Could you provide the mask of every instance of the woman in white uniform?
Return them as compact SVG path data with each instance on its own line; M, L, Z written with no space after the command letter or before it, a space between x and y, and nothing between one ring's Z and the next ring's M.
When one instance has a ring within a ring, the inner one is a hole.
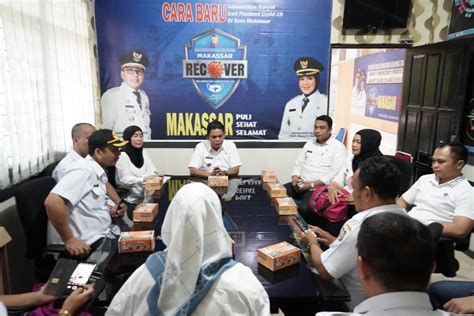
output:
M108 309L106 315L190 315L269 315L269 298L263 287L249 268L232 260L232 241L223 225L221 204L215 192L202 183L191 183L180 189L172 201L166 213L161 232L162 241L168 248L164 251L155 253L149 256L146 262L135 271L115 296Z
M278 139L286 140L308 140L314 137L314 125L316 117L327 114L327 95L320 93L318 89L319 83L319 73L324 71L324 66L318 61L310 57L300 57L295 63L293 68L298 78L298 84L302 94L293 98L286 104L283 115Z
M156 173L156 168L151 160L143 149L144 134L140 127L133 125L126 128L123 133L123 139L128 140L128 144L123 148L120 157L116 164L116 182L118 187L124 188L130 191L129 195L125 199L126 202L133 206L142 202L144 198L144 186L143 182L145 177Z

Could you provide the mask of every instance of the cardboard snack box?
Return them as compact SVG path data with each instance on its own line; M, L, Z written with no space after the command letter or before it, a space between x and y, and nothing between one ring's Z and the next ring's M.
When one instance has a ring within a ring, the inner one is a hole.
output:
M209 176L208 179L208 186L211 187L228 187L228 176Z
M277 210L278 215L296 215L297 211L297 205L294 200L290 197L284 197L282 198L275 198L274 200L274 204Z
M264 170L261 175L263 183L264 182L276 183L277 181L277 179L275 171L273 171Z
M150 230L154 230L154 223L152 222L134 222L133 226L131 228L132 231L141 231Z
M258 262L264 266L272 271L277 271L289 266L296 264L300 262L300 249L286 242L281 242L265 247L261 248L257 250L258 254Z
M153 222L153 221L155 217L158 212L158 204L156 203L142 203L137 206L133 212L133 221L136 222Z
M155 246L154 230L149 230L145 231L136 231L122 232L119 238L119 250L118 248L119 253L142 252L150 252L154 250Z
M161 188L163 184L163 177L157 174L152 174L154 175L150 175L144 178L144 186L146 190L161 190Z
M287 195L286 189L282 184L278 183L267 183L266 189L267 187L267 192L270 196L271 198L275 198L286 197Z

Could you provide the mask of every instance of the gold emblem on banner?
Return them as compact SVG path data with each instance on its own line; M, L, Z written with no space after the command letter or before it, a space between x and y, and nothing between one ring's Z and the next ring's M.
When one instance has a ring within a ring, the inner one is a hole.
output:
M300 63L300 65L302 69L306 69L308 66L308 61L306 60L301 60Z
M139 62L141 60L142 56L142 54L134 51L132 54L133 55L133 59L135 62Z

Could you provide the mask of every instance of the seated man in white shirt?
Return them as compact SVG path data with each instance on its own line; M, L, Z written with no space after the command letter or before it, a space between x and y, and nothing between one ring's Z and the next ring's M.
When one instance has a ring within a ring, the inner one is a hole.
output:
M52 173L52 177L58 182L66 173L77 160L84 159L87 155L89 150L88 143L91 134L96 131L95 127L88 123L78 123L73 126L71 132L73 144L73 149L61 160ZM110 182L107 182L106 187L107 195L109 199L108 204L113 205L117 205L120 203L121 199L115 189Z
M312 263L321 277L328 280L341 279L351 296L351 301L347 303L350 310L366 298L359 279L357 269L357 252L356 247L357 237L361 225L368 217L385 212L392 212L406 216L406 212L395 203L399 191L400 179L400 172L394 162L383 156L378 156L367 159L360 164L352 179L354 205L358 213L344 224L337 238L317 226L310 226L311 230L303 233L303 239L308 245ZM320 243L330 247L324 251L320 248Z
M63 177L66 172L75 161L82 159L86 157L88 153L88 140L91 134L96 130L94 126L88 123L78 123L73 126L71 133L73 145L72 150L63 158L52 172L52 176L57 182Z
M211 175L219 175L238 176L240 167L242 165L239 154L235 145L231 140L225 140L224 126L221 122L214 120L208 124L207 129L206 140L196 145L195 149L188 166L191 176L202 178L206 178Z
M303 216L308 223L316 223L314 216L317 216L314 211L309 205L309 201L312 194L313 189L319 186L329 184L339 171L343 164L346 156L346 152L343 144L331 136L333 121L328 115L323 115L315 118L314 129L314 134L316 139L308 141L304 146L295 163L292 173L291 183L284 184L287 190L288 196L292 197L301 198L301 202L298 208L299 213Z
M91 245L108 235L110 231L111 216L121 216L127 207L112 209L116 214L110 214L111 210L106 203L106 186L108 179L104 168L115 165L120 154L119 148L124 146L128 141L123 141L111 130L103 129L95 132L90 136L88 144L89 148L89 155L75 162L54 188L45 200L45 206L49 220L47 242L49 244L64 244L66 249L71 256L86 256L91 250Z
M443 225L441 236L459 238L463 238L471 232L474 217L473 190L466 178L462 174L462 170L467 160L468 154L466 148L460 143L456 142L452 142L440 146L434 152L432 159L432 166L434 174L425 175L419 178L411 188L398 199L398 204L404 208L408 208L413 205L413 207L408 214L426 225L436 222Z
M360 280L365 293L370 297L354 308L354 313L325 312L316 314L320 316L337 315L391 315L396 316L415 315L419 316L452 315L440 310L433 310L426 289L429 282L434 265L434 243L433 238L428 228L419 222L409 217L391 213L381 213L366 219L362 224L357 239L357 249L358 255L357 262Z

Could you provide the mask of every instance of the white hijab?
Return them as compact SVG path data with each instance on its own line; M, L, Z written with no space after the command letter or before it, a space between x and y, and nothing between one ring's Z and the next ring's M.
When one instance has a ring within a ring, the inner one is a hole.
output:
M167 211L162 228L161 236L168 252L158 304L160 311L165 315L174 315L176 311L194 292L201 266L209 262L213 262L228 257L232 257L232 241L224 227L222 217L221 204L218 197L214 191L202 183L191 183L180 189L172 201Z

